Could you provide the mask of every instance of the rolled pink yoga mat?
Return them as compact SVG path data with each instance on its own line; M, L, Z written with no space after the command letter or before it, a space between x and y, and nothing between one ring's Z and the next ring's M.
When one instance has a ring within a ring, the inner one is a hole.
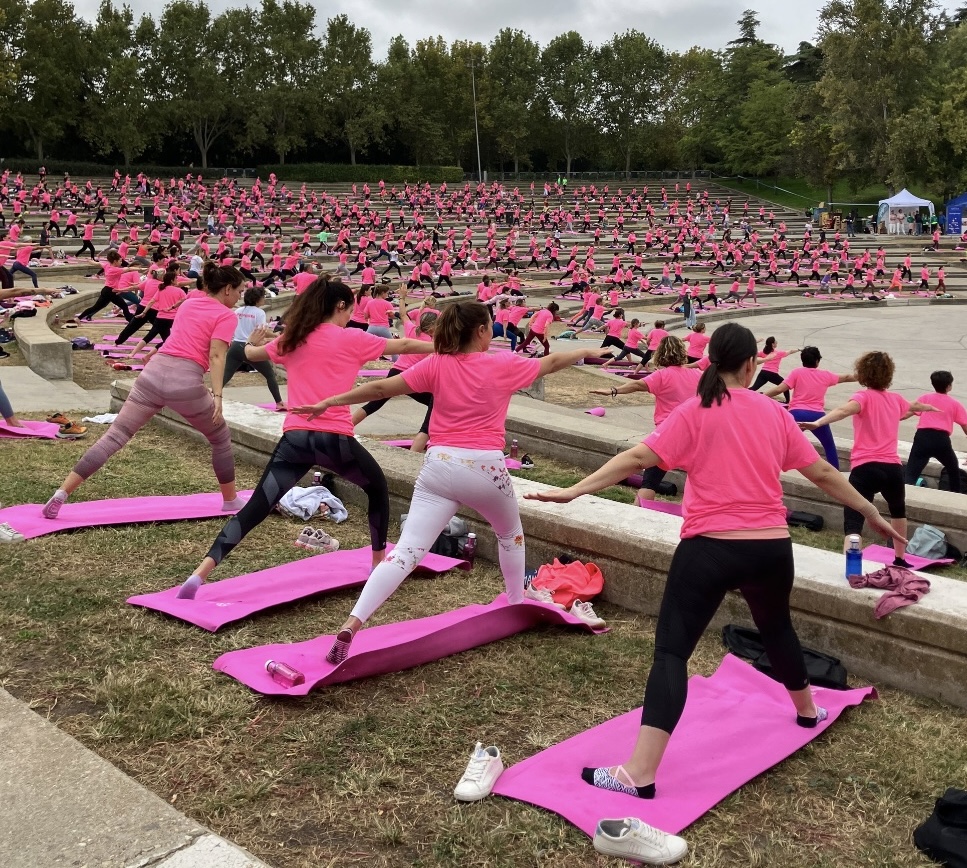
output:
M598 417L604 417L606 413L605 409L601 407L595 407L597 408L592 408L585 411L586 414Z
M657 798L648 800L595 788L581 780L582 767L612 767L629 757L641 724L640 707L545 750L505 770L492 792L553 811L592 837L600 818L634 816L667 833L678 834L735 790L796 752L831 726L847 708L877 696L873 687L842 691L814 688L815 701L829 712L828 719L811 730L796 725L794 709L783 686L732 655L726 656L712 677L690 677L685 711L671 739L656 780Z
M334 636L321 636L302 643L267 645L225 653L214 662L213 668L229 675L257 692L269 695L305 695L315 688L401 671L500 640L542 624L565 626L593 632L589 626L558 608L530 601L511 606L502 593L491 604L467 606L435 616L362 629L355 638L348 658L337 666L324 660L334 640ZM274 681L265 670L267 660L285 662L304 674L306 682L289 689Z
M223 502L221 495L216 492L176 496L152 496L106 500L68 502L61 508L58 518L52 520L42 517L42 504L25 504L0 509L0 523L7 522L28 539L63 531L101 526L200 519L232 515L221 510ZM252 495L251 490L237 492L238 496L246 500Z
M249 574L207 583L201 587L194 601L176 597L180 585L158 592L129 597L127 603L164 613L212 632L226 625L271 608L320 595L363 585L372 571L372 549L368 547L321 554ZM455 568L469 569L468 561L427 553L417 569L439 574Z
M51 423L28 420L21 420L24 427L15 427L7 424L4 420L0 419L0 438L15 439L55 439L59 429L58 425Z

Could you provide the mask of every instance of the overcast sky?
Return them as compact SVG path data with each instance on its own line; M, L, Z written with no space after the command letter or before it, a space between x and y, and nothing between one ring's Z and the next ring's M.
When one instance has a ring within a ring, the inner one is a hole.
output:
M595 45L608 41L613 34L632 28L640 30L667 49L683 51L694 45L717 50L737 35L736 23L745 8L755 8L761 22L760 38L780 46L787 53L793 53L801 41L815 42L819 9L824 5L823 0L638 0L494 0L336 0L332 3L314 3L320 28L334 15L345 12L355 24L371 30L376 58L381 60L391 37L401 33L411 44L422 37L441 35L447 40L470 39L488 43L502 27L519 28L544 45L555 36L574 28ZM164 2L128 0L137 15L147 11L158 17ZM216 13L230 7L260 6L259 0L236 2L229 0L209 0L208 4ZM82 17L94 20L99 0L75 0L75 8ZM966 0L940 0L938 6L951 11Z

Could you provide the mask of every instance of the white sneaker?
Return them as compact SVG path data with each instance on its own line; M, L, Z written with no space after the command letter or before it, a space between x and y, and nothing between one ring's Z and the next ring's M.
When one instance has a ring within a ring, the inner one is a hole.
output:
M339 550L339 541L329 535L323 529L316 529L304 544L305 549L318 553L330 553Z
M606 626L605 620L598 616L590 603L579 600L575 600L568 613L594 628L598 628Z
M17 531L8 523L2 523L0 526L0 542L5 543L23 542L25 538L24 538L23 534Z
M602 819L598 824L593 840L593 846L597 852L640 862L650 865L663 865L679 862L688 852L687 842L680 837L668 834L647 824L636 818Z
M494 785L504 769L499 750L494 746L483 748L482 743L478 742L462 777L454 790L454 796L458 801L471 802L482 799L490 794Z
M524 598L530 600L551 605L564 610L565 606L554 601L552 593L548 589L542 588L536 588L531 584L524 590Z
M309 526L305 526L300 532L294 543L297 547L306 548L310 539L312 538L315 532L315 529Z

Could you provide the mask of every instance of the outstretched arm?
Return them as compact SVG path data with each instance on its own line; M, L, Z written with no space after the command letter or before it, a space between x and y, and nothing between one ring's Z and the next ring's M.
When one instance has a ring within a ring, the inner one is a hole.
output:
M565 503L585 494L592 494L626 479L631 475L642 470L659 464L660 457L644 444L639 444L614 457L599 469L571 487L525 494L525 498L547 502L558 502Z
M848 401L847 403L834 410L827 413L825 415L813 422L799 422L800 429L808 431L812 431L824 425L828 425L859 413L861 408L859 403L855 401Z
M393 376L367 383L339 395L333 396L315 404L289 408L290 412L306 416L311 420L322 414L331 407L348 405L384 399L406 394L411 394L413 390L408 386L402 376Z
M772 386L764 391L763 394L768 397L774 398L788 390L789 388L784 380L779 384Z
M565 369L586 358L600 358L611 355L610 351L597 348L592 349L582 349L563 352L556 352L540 358L540 370L539 377Z

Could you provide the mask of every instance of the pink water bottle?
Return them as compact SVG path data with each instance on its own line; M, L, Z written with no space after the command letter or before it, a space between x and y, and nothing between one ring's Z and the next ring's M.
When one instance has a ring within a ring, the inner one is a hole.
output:
M477 547L477 539L475 533L469 533L467 536L463 551L464 559L468 561L471 567L473 566Z
M303 684L305 680L304 674L285 663L270 660L265 663L265 668L273 680L287 688Z
M510 458L515 460L518 459L519 449L518 442L515 437L512 441L510 449Z

